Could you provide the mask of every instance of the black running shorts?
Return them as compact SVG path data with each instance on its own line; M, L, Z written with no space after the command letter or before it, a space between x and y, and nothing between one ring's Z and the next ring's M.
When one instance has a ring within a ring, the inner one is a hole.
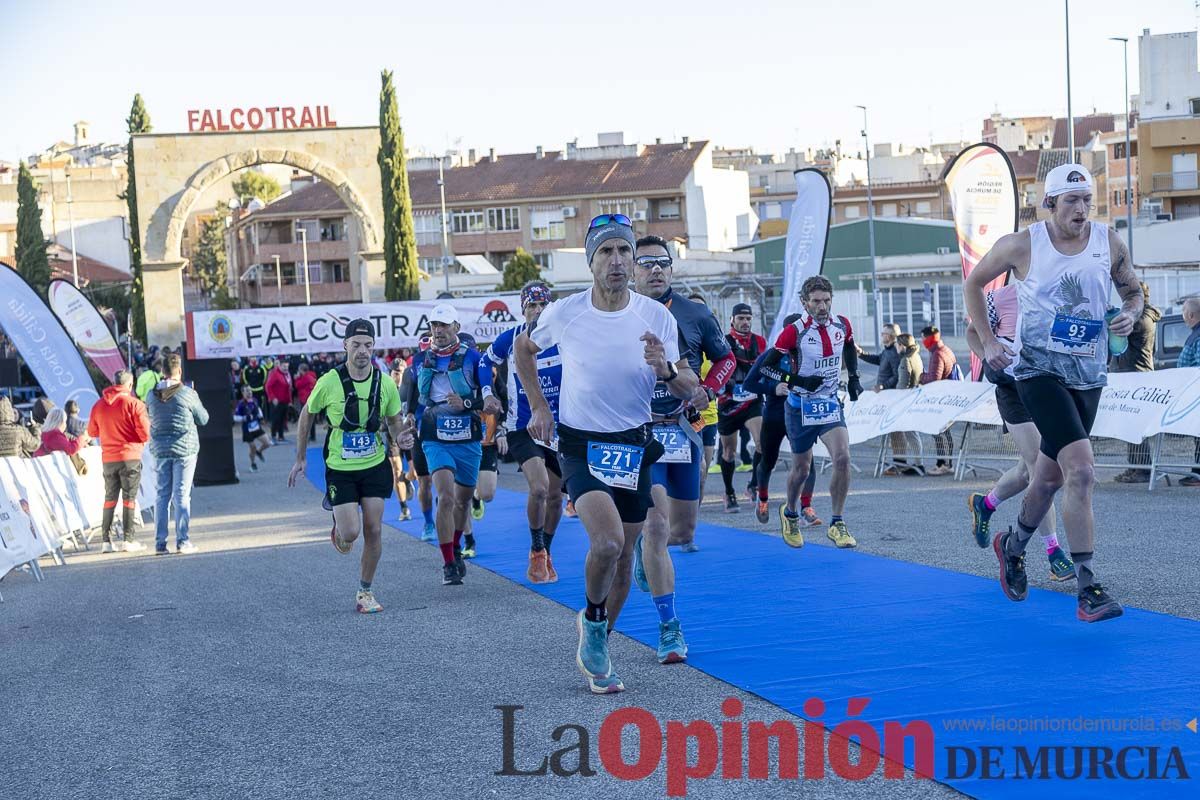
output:
M482 445L481 450L481 458L479 468L480 472L487 471L494 472L498 472L498 447L494 444Z
M737 433L744 427L748 421L762 415L762 401L760 397L751 402L742 410L730 415L719 413L717 426L719 435L725 436Z
M527 430L521 429L507 433L508 452L517 464L521 465L533 458L542 458L545 462L547 469L555 475L561 478L562 473L557 453L550 449L534 441Z
M564 485L571 501L577 504L580 497L590 492L602 491L612 499L623 523L643 523L649 509L653 504L651 497L651 466L663 453L663 448L643 427L617 433L595 433L573 429L560 423L558 429L560 440L560 452L559 457ZM587 460L588 443L594 441L638 445L645 448L635 489L614 488L605 483L590 472Z
M416 476L421 477L428 477L430 474L427 462L422 445L418 439L414 444L414 446L410 452L413 468Z
M1056 461L1059 452L1066 446L1076 441L1088 439L1096 416L1103 387L1088 389L1074 389L1066 386L1056 377L1047 374L1016 381L1017 391L1023 404L1041 436L1040 451Z
M391 497L394 484L393 470L389 461L385 459L377 465L361 470L334 470L326 467L326 495L331 505L336 506L345 504L356 503L362 498L371 497L386 499Z

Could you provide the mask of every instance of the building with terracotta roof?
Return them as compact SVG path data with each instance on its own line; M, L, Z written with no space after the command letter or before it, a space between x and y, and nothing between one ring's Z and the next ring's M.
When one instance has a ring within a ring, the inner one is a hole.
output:
M307 253L309 295L313 304L353 302L361 297L361 277L349 268L354 259L347 232L349 210L330 184L301 178L292 182L292 190L267 205L253 202L254 209L238 209L225 236L231 286L244 305L255 306L292 305L305 303L304 264Z
M1142 221L1200 218L1200 69L1198 65L1198 35L1196 31L1154 35L1146 28L1139 38L1139 73L1138 120L1139 168L1137 193L1141 202L1140 209Z
M449 252L443 250L439 173L437 158L409 159L409 177L421 270L430 274L441 273L444 256L470 271L501 270L519 247L531 253L553 281L553 251L583 246L589 221L599 214L618 213L629 216L638 235L652 234L683 243L695 251L727 251L750 240L758 224L750 205L747 173L714 166L712 143L685 138L676 143L626 144L622 133L600 134L597 147L581 147L571 142L562 150L515 154L490 153L485 157L443 162Z
M80 253L77 258L80 287L85 289L92 286L129 284L133 281L130 273ZM73 282L75 267L70 249L53 243L48 246L47 254L51 271L51 280L62 280ZM1 255L0 264L15 269L15 257L10 255Z

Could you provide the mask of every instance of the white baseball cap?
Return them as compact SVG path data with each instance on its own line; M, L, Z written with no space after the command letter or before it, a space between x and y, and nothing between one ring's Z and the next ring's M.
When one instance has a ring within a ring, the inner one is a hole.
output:
M1093 180L1089 171L1081 164L1067 163L1054 168L1046 176L1043 202L1041 206L1049 208L1045 200L1070 192L1079 191L1093 192L1094 188Z
M442 303L434 307L428 318L429 322L436 322L446 324L452 324L458 322L458 313L454 306L446 303Z

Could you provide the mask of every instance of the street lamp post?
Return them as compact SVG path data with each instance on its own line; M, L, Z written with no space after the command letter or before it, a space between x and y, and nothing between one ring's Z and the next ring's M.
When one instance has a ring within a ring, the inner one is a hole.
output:
M439 161L439 173L438 184L440 192L442 239L442 261L445 290L448 294L450 290L449 271L450 260L448 238L448 223L445 196L444 165L445 158L441 157Z
M877 341L880 336L882 324L877 273L874 227L874 217L873 198L870 169L870 145L868 133L867 107L863 105L857 105L863 112L863 126L862 135L866 157L867 179L868 225L869 254L871 263L872 281L872 299L874 310L873 316Z
M71 243L73 274L75 288L79 288L79 277L78 262L73 214L73 197L71 187L71 177L69 171L66 175L67 195L66 201L68 209Z
M307 248L307 230L299 223L297 227L302 239L302 250L304 277L304 282L306 302L306 306L311 304L311 298L309 276L309 268Z
M1069 0L1064 0L1065 28L1066 74L1067 102L1067 125L1068 161L1074 163L1075 159L1075 148L1074 125L1071 97L1070 56L1069 11Z
M276 276L278 300L277 304L278 308L282 306L282 285L281 276L280 255L274 255L273 257L275 264L275 272Z
M1131 265L1136 263L1133 254L1133 204L1134 194L1131 173L1131 140L1128 78L1129 80L1127 37L1110 37L1110 40L1121 42L1123 46L1124 64L1125 126L1126 203L1127 239Z

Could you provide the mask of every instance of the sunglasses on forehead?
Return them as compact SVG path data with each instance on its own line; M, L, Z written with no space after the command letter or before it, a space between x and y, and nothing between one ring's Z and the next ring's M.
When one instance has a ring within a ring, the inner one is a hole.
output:
M630 227L632 227L632 222L628 216L621 214L605 214L594 217L589 224L589 230L606 226L613 223Z

